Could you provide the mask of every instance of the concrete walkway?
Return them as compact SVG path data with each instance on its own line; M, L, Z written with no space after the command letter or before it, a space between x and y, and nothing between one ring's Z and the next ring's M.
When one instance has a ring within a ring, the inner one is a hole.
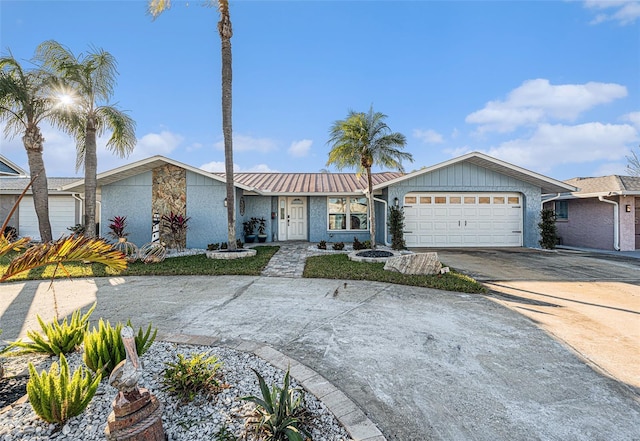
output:
M481 296L362 281L346 281L276 277L195 276L191 277L121 277L59 281L54 283L62 315L98 302L93 318L103 317L113 323L131 318L137 327L152 322L166 338L194 335L231 346L240 341L270 346L322 375L354 402L377 425L388 440L586 440L640 440L640 406L638 396L613 379L597 374L566 348L522 316ZM52 319L52 299L48 281L1 284L0 309L3 340L25 335L26 329L37 327L36 314Z
M322 251L314 251L309 248L313 245L308 242L295 241L291 242L278 242L268 244L280 246L280 248L271 259L261 274L267 277L286 277L301 278L304 272L305 262L307 257L315 255L321 255Z

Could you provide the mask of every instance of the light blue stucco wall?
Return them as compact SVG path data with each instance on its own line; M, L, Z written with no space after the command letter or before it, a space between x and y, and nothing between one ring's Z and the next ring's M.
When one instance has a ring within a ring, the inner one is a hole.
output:
M265 233L267 236L267 242L272 241L273 233L273 225L271 221L271 212L274 211L273 207L272 196L266 196L244 195L245 203L245 215L241 217L240 224L239 237L242 237L243 231L242 223L253 217L260 219L260 218L264 218L266 222L266 228ZM257 227L256 225L255 234L258 234Z
M388 201L392 201L396 196L402 205L406 193L419 191L428 192L442 191L447 192L516 192L522 194L524 206L523 217L523 247L539 247L539 231L537 225L540 221L541 201L541 188L505 175L468 163L458 163L447 167L419 175L388 187Z
M225 184L221 182L187 170L186 175L187 194L186 201L186 207L187 216L190 217L187 234L187 248L196 248L205 249L209 243L227 242L226 208L224 204L226 193Z
M354 238L357 237L359 241L369 240L370 236L368 231L356 231L328 230L328 221L327 196L308 197L309 242L318 242L322 240L333 243L337 242L352 243ZM376 225L382 225L378 221ZM377 233L376 238L380 237ZM377 209L376 214L379 214ZM376 206L381 205L377 203Z
M111 240L107 234L109 230L109 220L117 216L127 216L127 227L124 231L129 233L127 240L139 246L151 241L152 216L151 203L152 172L150 171L101 187L101 215L102 235Z

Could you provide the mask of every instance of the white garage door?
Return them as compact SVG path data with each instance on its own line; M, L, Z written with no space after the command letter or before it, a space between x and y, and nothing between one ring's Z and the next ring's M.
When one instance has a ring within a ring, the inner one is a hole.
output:
M75 204L75 200L70 196L67 197L62 196L58 197L49 197L49 215L52 231L52 236L54 240L61 236L72 234L67 228L76 225ZM19 206L19 233L21 236L30 237L34 240L39 241L40 237L39 227L32 196L25 196Z
M523 205L522 196L517 193L408 193L404 199L405 227L404 235L407 247L473 247L494 246L499 247L522 246Z

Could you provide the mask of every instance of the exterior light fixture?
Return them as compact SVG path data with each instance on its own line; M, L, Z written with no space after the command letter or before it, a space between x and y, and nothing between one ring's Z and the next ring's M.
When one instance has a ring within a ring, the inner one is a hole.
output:
M626 212L630 213L631 211L631 205L627 204L626 204L625 208Z
M225 198L223 203L225 208L226 206L227 208L227 198Z
M394 205L397 209L399 206L399 200L396 196L393 201L394 203Z

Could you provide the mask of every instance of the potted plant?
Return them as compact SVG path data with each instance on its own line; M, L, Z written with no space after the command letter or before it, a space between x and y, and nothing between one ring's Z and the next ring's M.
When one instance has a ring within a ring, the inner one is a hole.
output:
M255 241L256 237L254 231L257 219L255 218L251 218L250 220L243 222L243 229L245 241L245 243L252 243Z
M267 237L266 232L266 219L263 217L259 219L256 219L258 224L258 242L262 243L266 242Z

